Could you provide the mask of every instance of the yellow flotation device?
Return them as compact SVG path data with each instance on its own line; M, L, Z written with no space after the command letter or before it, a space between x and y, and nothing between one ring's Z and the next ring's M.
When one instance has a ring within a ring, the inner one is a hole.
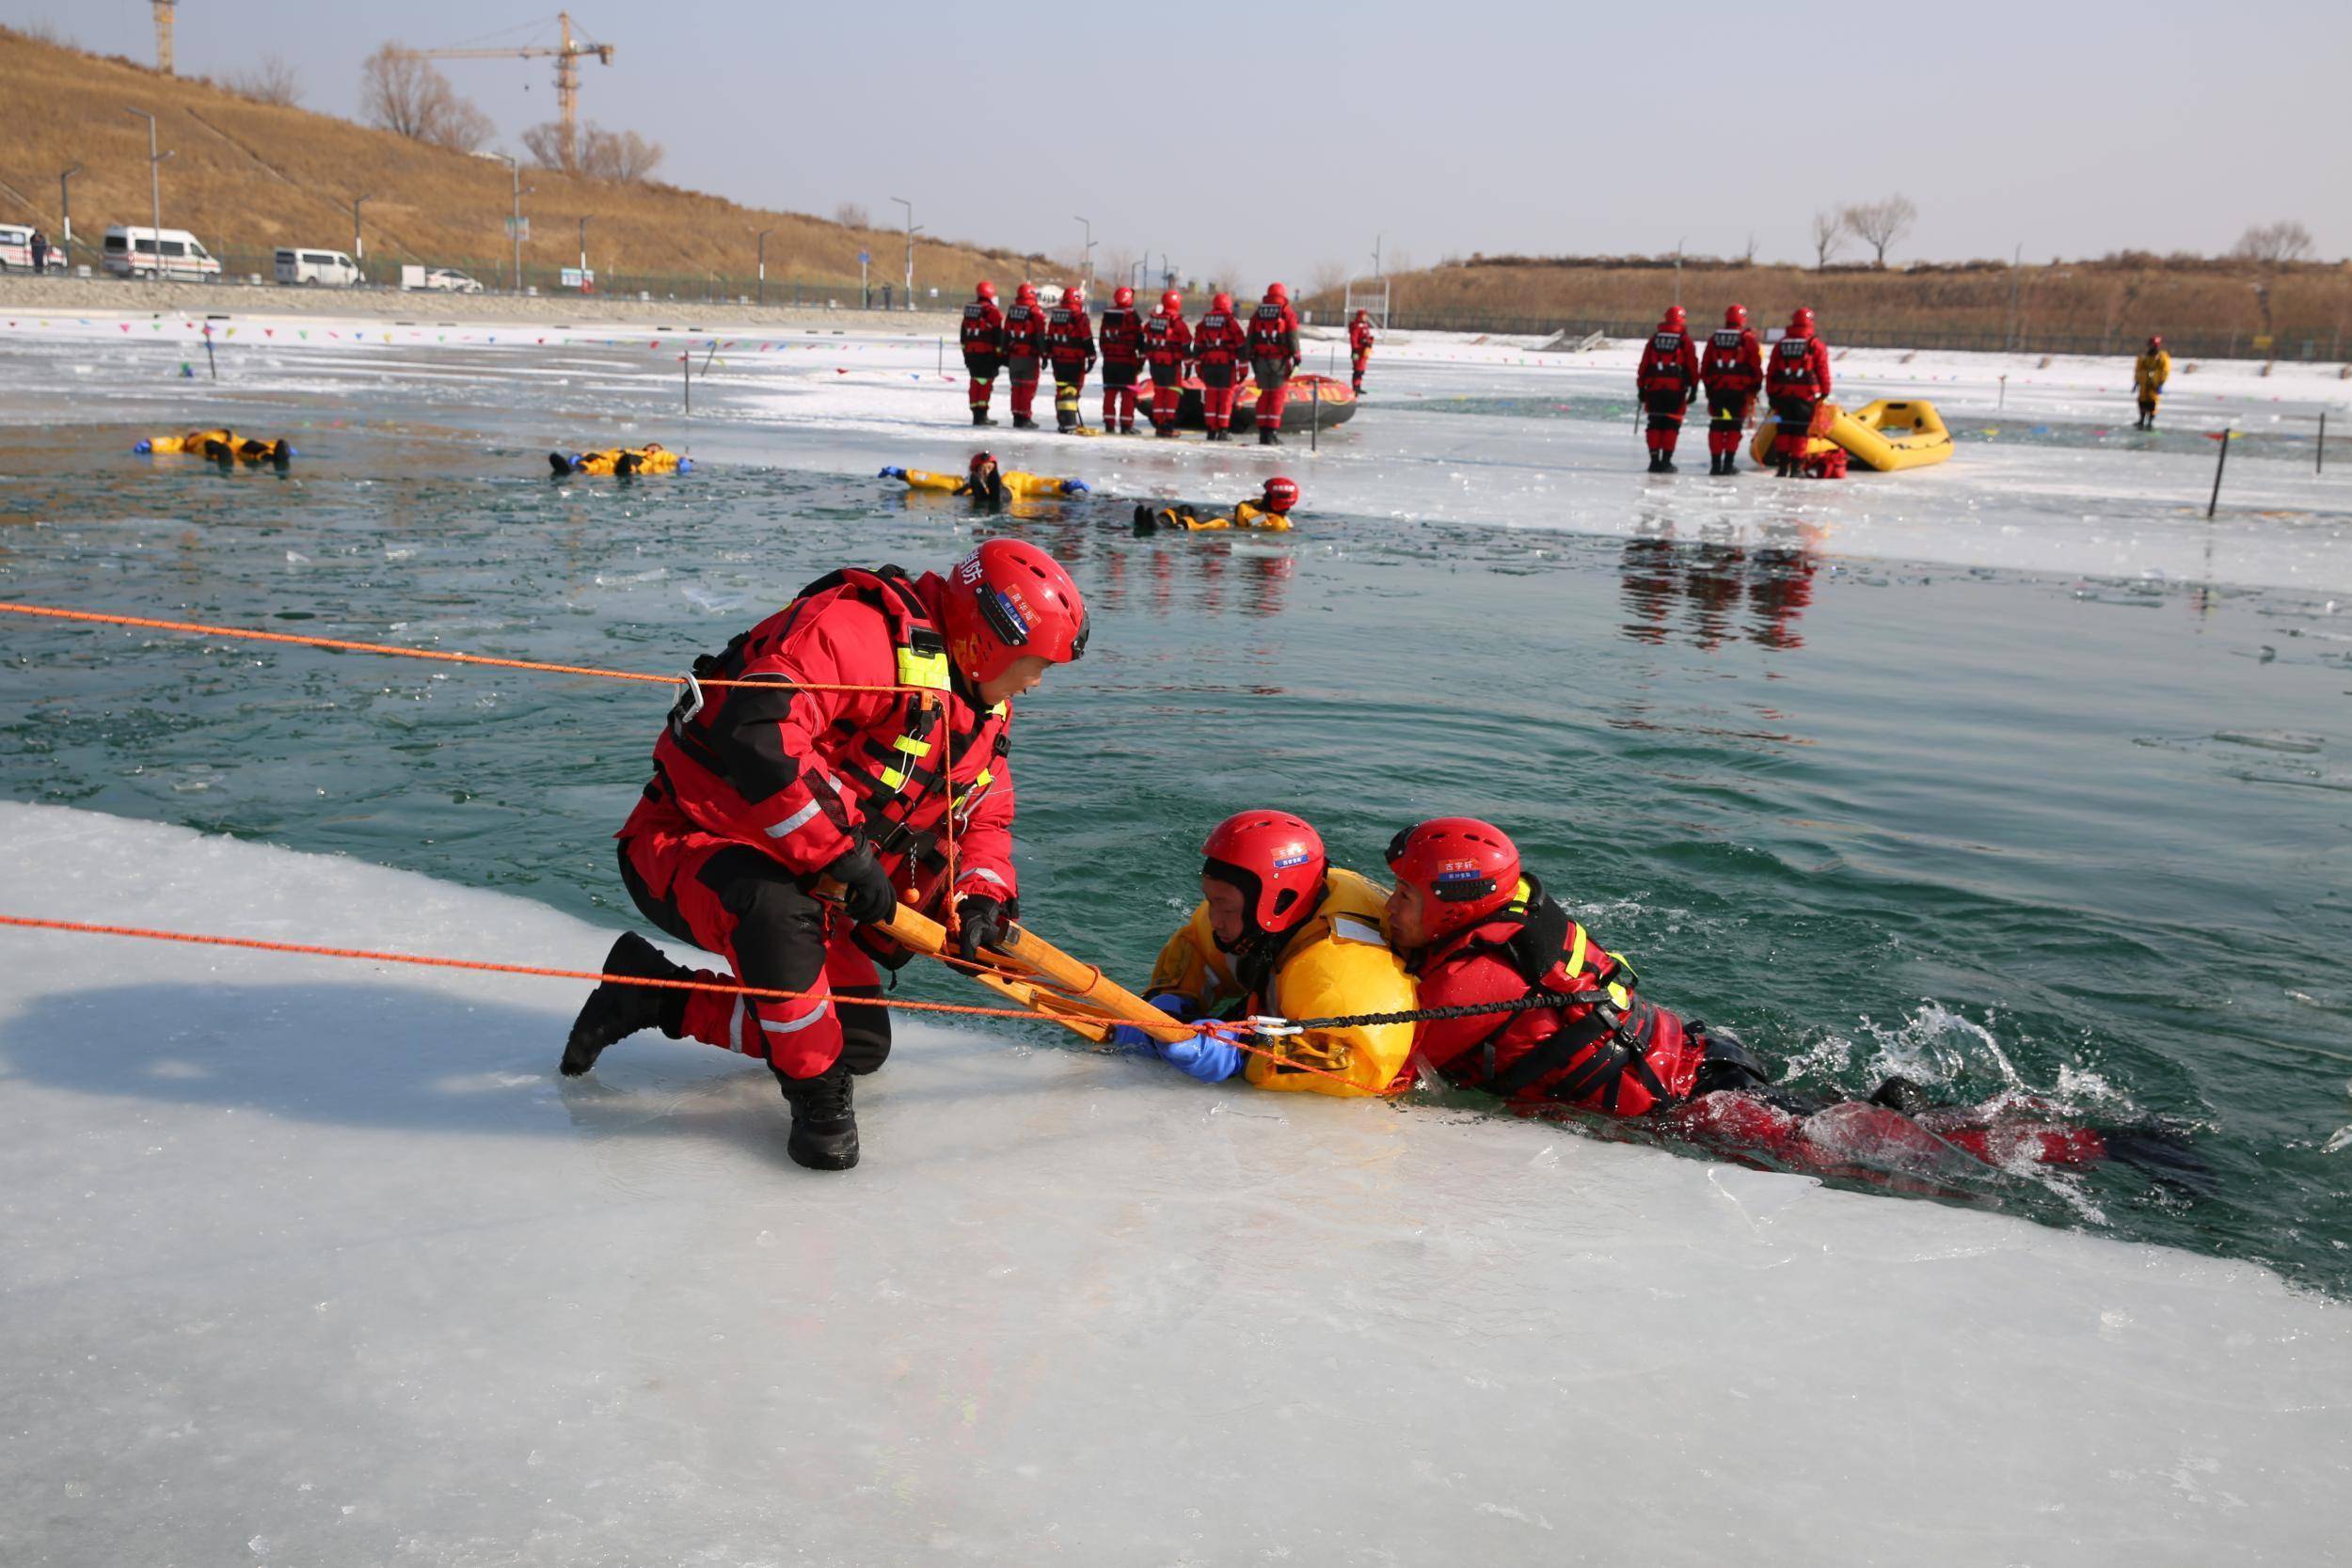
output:
M610 449L569 454L549 452L550 468L557 476L574 473L628 476L643 473L691 472L692 461L656 443L650 442L641 449Z
M1178 529L1194 531L1237 529L1285 532L1293 527L1289 517L1245 499L1226 514L1200 510L1181 504L1159 507L1137 505L1134 521L1137 532L1149 532L1156 529Z
M1278 965L1264 1002L1268 1012L1290 1019L1412 1011L1417 1005L1417 985L1386 942L1377 926L1341 916L1322 938ZM1273 1038L1270 1045L1276 1055L1251 1053L1244 1069L1248 1081L1258 1087L1352 1097L1380 1095L1404 1069L1415 1038L1413 1023L1349 1026Z
M294 453L290 444L283 437L268 440L238 437L231 429L220 428L153 436L140 441L134 447L135 453L157 455L185 454L209 456L216 461L239 460L250 463L268 461L283 466Z
M1008 499L1045 499L1087 492L1088 487L1082 481L999 469L998 474ZM885 469L885 477L899 477L912 489L960 495L971 494L971 483L968 477L913 469Z
M1841 449L1853 460L1877 471L1891 471L1930 466L1946 461L1953 452L1950 434L1932 404L1919 400L1879 400L1850 413L1833 403L1823 403L1815 423L1816 435L1808 441L1804 455L1807 460ZM1768 414L1760 422L1750 451L1756 463L1767 466L1776 461L1772 449L1778 434L1777 420Z

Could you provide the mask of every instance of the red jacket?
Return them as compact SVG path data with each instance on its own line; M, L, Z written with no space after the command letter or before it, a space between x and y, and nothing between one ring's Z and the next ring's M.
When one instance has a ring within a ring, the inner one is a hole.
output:
M1006 356L1034 358L1041 356L1046 325L1045 311L1037 305L1017 303L1005 313L1003 334Z
M985 300L975 300L964 307L961 334L961 350L967 354L1001 355L1004 347L1005 317L995 303Z
M1230 313L1212 310L1204 315L1193 337L1193 357L1199 362L1235 363L1242 357L1248 344L1248 333L1241 322Z
M1283 360L1294 366L1299 361L1298 318L1290 306L1268 301L1259 304L1247 327L1250 356L1255 359Z
M1057 367L1080 367L1090 370L1096 362L1096 349L1090 317L1085 309L1073 309L1066 304L1055 307L1049 314L1046 337L1048 354Z
M935 573L914 580L888 567L882 573L851 569L832 574L694 668L699 679L774 681L774 689L707 689L698 712L683 698L654 749L655 767L683 813L704 831L759 848L794 874L815 873L866 839L903 894L918 904L945 903L937 895L977 893L1009 901L1018 890L1009 846L1015 800L1008 756L1010 705L983 709L946 674L942 613L945 584ZM941 829L948 804L936 769L950 748L956 804L951 879ZM919 694L815 689L827 685L925 687Z
M1102 357L1106 363L1124 366L1138 364L1142 358L1144 330L1142 318L1134 308L1114 307L1105 310L1101 321L1099 337Z
M1753 328L1724 326L1711 334L1701 366L1701 376L1711 394L1737 396L1753 394L1761 388L1764 376L1760 341Z
M1818 401L1828 396L1832 388L1832 372L1827 345L1816 335L1788 336L1773 345L1766 381L1767 393L1772 397L1796 397Z
M1637 372L1637 389L1643 393L1680 391L1687 401L1696 391L1699 382L1699 364L1696 350L1688 333L1661 328L1654 332L1643 353Z
M1146 359L1156 369L1179 367L1191 356L1193 344L1192 331L1180 314L1154 315L1145 322L1142 330Z
M1352 355L1361 358L1369 354L1375 343L1375 336L1369 321L1351 323L1348 331L1348 340Z

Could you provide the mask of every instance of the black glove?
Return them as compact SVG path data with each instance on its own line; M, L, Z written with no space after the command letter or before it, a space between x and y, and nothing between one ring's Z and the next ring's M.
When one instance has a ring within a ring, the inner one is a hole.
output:
M823 873L842 885L842 904L851 919L860 924L882 923L889 918L898 903L896 889L882 870L871 848L862 844L826 866Z
M972 895L960 899L956 905L959 952L966 961L977 960L981 948L1000 945L1010 917L1003 901L987 895Z

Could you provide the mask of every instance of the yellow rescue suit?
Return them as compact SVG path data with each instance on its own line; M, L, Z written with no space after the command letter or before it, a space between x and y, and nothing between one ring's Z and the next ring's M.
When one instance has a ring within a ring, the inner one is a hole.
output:
M1138 505L1136 520L1139 529L1163 528L1199 531L1238 529L1266 531L1289 531L1293 526L1287 515L1276 513L1256 503L1245 500L1233 507L1228 515L1179 504L1156 508Z
M2152 413L2155 410L2170 372L2171 360L2168 351L2158 349L2141 353L2135 361L2134 380L2138 404L2143 412Z
M154 436L138 444L135 451L148 455L196 454L216 458L232 457L252 463L266 460L282 461L293 453L282 438L272 441L240 438L230 430L223 428Z
M1218 949L1205 901L1163 947L1145 993L1180 992L1210 1017L1246 1001L1246 1011L1302 1018L1412 1010L1416 986L1388 944L1383 921L1387 894L1358 873L1335 867L1327 872L1325 895L1311 917L1291 935L1275 963L1264 997L1248 998L1227 955ZM1350 1096L1380 1095L1405 1069L1414 1039L1412 1023L1352 1026L1279 1038L1270 1047L1278 1055L1251 1053L1244 1071L1248 1081L1259 1087Z
M675 472L682 467L679 454L654 443L643 449L610 449L576 454L571 461L569 471L594 475Z
M1085 487L1071 480L1019 471L998 470L1005 497L1015 499L1039 499L1061 496L1072 492L1073 485L1081 491ZM911 489L962 495L974 494L974 484L968 476L960 476L906 468L899 475Z

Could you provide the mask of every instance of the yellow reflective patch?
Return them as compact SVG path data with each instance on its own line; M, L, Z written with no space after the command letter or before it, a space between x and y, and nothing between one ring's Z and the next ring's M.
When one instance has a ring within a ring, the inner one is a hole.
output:
M926 654L903 647L897 651L898 685L936 690L946 689L949 684L949 664L945 653Z
M1588 935L1581 924L1572 924L1574 939L1567 961L1567 970L1571 976L1581 974L1583 971L1588 949Z
M892 744L898 751L918 758L928 756L931 749L930 743L903 735L894 739Z
M896 768L885 768L881 770L880 777L884 786L894 791L902 788L907 781L908 774Z

